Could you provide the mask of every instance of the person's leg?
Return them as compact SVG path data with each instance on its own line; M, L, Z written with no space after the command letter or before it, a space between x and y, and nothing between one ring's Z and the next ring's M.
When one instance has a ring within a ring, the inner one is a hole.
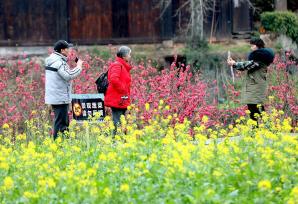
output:
M63 133L64 131L68 131L69 124L68 109L68 104L63 104L59 105L52 105L52 107L54 111L54 117L55 115L54 124L54 132L53 134L54 140L57 139L59 132Z
M121 117L121 115L125 115L126 109L112 108L111 107L112 111L112 115L113 121L115 128L114 134L115 133L117 132L117 125L118 127L121 123L120 119Z
M258 104L247 104L248 109L250 112L250 118L253 120L257 121L257 119L255 115L256 113L260 115L261 117L261 112L265 111L265 109L263 105L259 108L258 109Z

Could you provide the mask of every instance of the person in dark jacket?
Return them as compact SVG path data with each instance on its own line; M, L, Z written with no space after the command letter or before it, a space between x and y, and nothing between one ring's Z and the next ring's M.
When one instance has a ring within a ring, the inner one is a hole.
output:
M68 130L69 123L68 112L68 108L71 101L71 80L72 80L79 76L82 70L82 60L77 60L77 65L74 69L70 69L69 65L67 63L67 58L69 49L72 45L63 40L60 40L55 43L54 47L54 51L49 57L45 59L45 103L52 106L51 107L54 112L55 119L54 120L54 127L53 136L55 140L58 136L59 132L63 133L63 132Z
M129 63L131 59L131 49L126 46L121 46L118 50L116 60L109 66L108 73L108 77L109 85L106 92L104 101L106 107L111 107L112 111L113 122L115 127L115 133L117 127L120 123L120 119L121 115L125 115L127 108L130 104L130 96L131 76L130 71L132 67Z
M265 44L261 38L255 38L250 41L252 53L251 51L248 57L248 61L237 62L231 58L228 59L227 62L229 65L238 70L246 72L244 84L244 89L242 95L242 103L247 104L248 109L250 112L250 118L257 121L256 114L260 114L262 110L265 111L264 106L264 102L266 97L265 93L267 86L266 80L267 68L274 60L274 55L273 50L269 48L265 48Z

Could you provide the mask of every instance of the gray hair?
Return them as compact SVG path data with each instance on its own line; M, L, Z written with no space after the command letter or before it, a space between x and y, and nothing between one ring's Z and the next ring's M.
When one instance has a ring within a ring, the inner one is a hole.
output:
M131 49L127 46L123 46L119 47L119 48L117 52L117 57L118 57L122 58L128 55L131 51Z

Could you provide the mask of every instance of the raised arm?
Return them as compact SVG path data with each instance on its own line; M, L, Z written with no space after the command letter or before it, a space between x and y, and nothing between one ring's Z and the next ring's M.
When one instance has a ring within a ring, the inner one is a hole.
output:
M247 61L243 61L237 62L231 58L230 57L227 61L228 64L234 68L240 71L251 70L255 70L259 68L259 63L252 61L254 60Z
M65 63L61 63L61 64L58 69L58 73L64 80L69 81L77 77L81 73L82 69L82 65L83 61L79 60L76 67L74 69L70 69L68 65Z

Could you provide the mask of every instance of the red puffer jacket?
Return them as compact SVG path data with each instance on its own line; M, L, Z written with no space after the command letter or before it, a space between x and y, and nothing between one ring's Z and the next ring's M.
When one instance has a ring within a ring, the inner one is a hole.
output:
M117 57L115 61L110 66L108 72L108 77L109 85L105 95L105 99L104 100L105 106L110 107L126 109L130 104L130 90L131 78L130 71L132 67L127 63L124 59Z

